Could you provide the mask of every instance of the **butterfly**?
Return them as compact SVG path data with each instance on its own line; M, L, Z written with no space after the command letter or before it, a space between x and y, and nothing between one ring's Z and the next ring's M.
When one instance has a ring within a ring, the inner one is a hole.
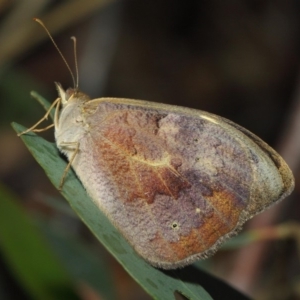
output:
M61 189L70 166L74 169L86 190L99 209L105 214L141 257L155 267L172 269L185 266L195 261L212 255L224 241L237 233L245 222L291 193L294 187L294 179L291 171L279 154L254 134L242 127L226 119L207 112L194 109L139 100L116 98L105 98L91 99L85 94L78 91L78 78L75 87L64 90L60 84L56 84L59 95L43 119L20 135L30 131L42 131L36 128L47 116L52 108L55 107L54 124L45 128L54 127L57 148L68 158L69 163L62 177Z

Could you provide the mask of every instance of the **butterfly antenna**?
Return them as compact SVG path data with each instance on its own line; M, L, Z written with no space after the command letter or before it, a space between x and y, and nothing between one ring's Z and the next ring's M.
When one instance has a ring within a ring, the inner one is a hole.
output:
M79 84L79 74L78 67L77 50L77 42L76 37L72 36L71 39L73 40L74 46L74 56L75 64L76 78L76 82L75 89L78 90Z
M52 42L55 47L62 58L70 73L73 81L74 88L77 90L78 86L78 74L77 77L77 81L75 81L75 78L73 73L67 61L58 47L56 43L51 35L49 31L45 25L41 20L37 18L33 18L33 20L40 24L44 29L48 35ZM76 61L76 72L78 72L77 63L77 58Z

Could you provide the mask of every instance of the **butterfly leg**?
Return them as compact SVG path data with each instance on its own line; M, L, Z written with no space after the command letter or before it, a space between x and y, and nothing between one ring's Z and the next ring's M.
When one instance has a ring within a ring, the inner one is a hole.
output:
M65 178L76 156L79 150L79 142L66 142L61 145L61 146L66 147L70 147L74 149L74 152L71 157L68 163L68 164L65 169L60 182L59 186L59 190L61 191L64 183Z
M47 120L50 113L53 107L57 107L56 108L55 114L59 108L61 100L60 98L57 98L52 104L49 108L44 116L35 124L33 126L18 134L18 136L20 136L29 132L42 132L47 130L55 126L52 124L46 127L41 129L37 129L36 127L45 120Z

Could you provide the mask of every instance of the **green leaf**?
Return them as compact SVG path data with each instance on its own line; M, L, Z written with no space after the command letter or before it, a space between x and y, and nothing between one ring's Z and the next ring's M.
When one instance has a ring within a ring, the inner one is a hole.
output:
M40 233L38 229L31 221L26 214L17 203L15 196L10 193L2 186L0 186L0 245L1 253L5 259L6 264L10 269L17 280L32 299L62 299L78 299L73 290L73 284L71 279L56 257L51 250L46 240Z
M49 111L48 110L50 107L51 106L47 100L34 91L33 91L29 94L38 101L45 110L45 111ZM53 122L54 119L55 109L53 108L50 113L50 117Z
M62 193L79 217L99 240L133 278L155 299L173 300L175 292L179 292L189 299L202 300L219 299L224 299L224 295L236 299L249 299L219 280L192 266L177 270L165 271L152 267L139 256L93 202L87 194L84 188L72 170L70 170L65 180ZM66 161L61 157L55 145L32 133L20 136L39 164L40 164L55 187L58 187L62 175L67 165ZM18 133L26 129L19 124L13 124L14 128ZM208 293L203 287L210 291ZM213 295L213 299L209 294Z

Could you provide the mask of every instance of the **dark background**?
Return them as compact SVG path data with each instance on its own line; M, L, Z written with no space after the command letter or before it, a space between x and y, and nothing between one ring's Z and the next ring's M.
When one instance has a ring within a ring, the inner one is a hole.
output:
M80 89L94 98L105 97L133 98L191 107L221 115L245 127L259 136L282 154L292 169L296 178L296 192L267 215L252 221L250 227L271 226L293 220L297 223L300 217L298 184L299 180L300 132L300 98L298 94L299 83L300 37L300 5L298 1L234 1L167 0L153 1L33 1L4 1L0 3L0 177L3 184L18 195L25 210L32 216L58 222L71 231L83 237L86 243L99 247L79 220L74 219L66 225L63 214L42 199L47 194L58 198L59 195L12 130L9 124L12 120L29 127L43 115L43 110L28 94L34 89L52 102L57 96L53 81L60 82L66 88L73 85L70 74L44 31L31 19L36 16L42 18L73 69L74 63L71 36L77 36ZM299 284L299 251L294 235L289 239L275 240L245 253L238 251L216 254L210 271L257 299L300 299ZM145 294L127 275L109 255L100 249L99 251L110 261L121 299L147 299ZM52 130L42 135L53 141Z

